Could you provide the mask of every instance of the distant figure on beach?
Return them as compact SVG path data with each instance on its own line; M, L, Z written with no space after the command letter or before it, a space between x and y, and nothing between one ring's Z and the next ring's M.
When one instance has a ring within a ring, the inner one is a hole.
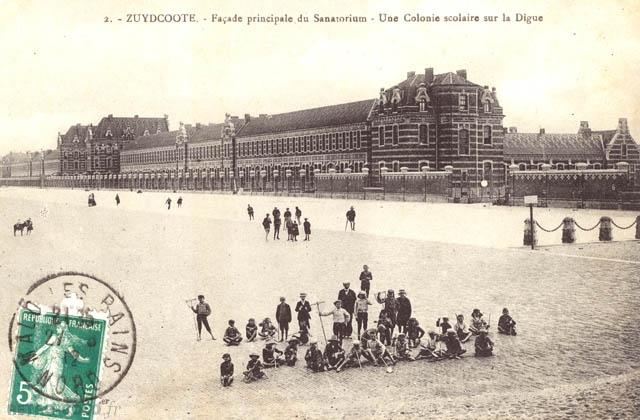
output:
M309 241L310 239L311 229L311 225L307 218L303 219L305 220L303 225L305 236L304 242L305 241Z
M297 220L298 225L299 224L301 223L301 219L302 213L298 206L296 206L295 209L295 216Z
M503 308L502 314L498 322L498 332L502 334L511 335L516 336L516 324L515 320L511 317L507 308Z
M363 269L361 273L359 278L361 282L360 290L364 291L365 292L367 297L369 297L370 287L370 283L372 280L372 274L369 270L368 266L364 264Z
M172 201L170 197L165 201L166 206L167 204L167 209L170 210L171 204Z
M262 224L265 231L265 240L269 241L268 240L270 230L271 222L268 212L263 220ZM275 232L274 234L274 240L275 238Z
M299 228L298 223L294 221L293 223L292 230L292 239L293 241L297 241L297 237L299 236Z
M286 226L288 222L288 221L292 220L291 219L292 214L288 207L286 209L283 215L285 223Z
M183 202L183 200L181 196L180 196L177 201L178 208L180 208Z
M120 202L120 198L118 194L117 193L115 197L116 205L119 206Z
M250 204L249 204L247 208L247 212L249 217L249 220L253 220L254 218L254 211Z
M355 221L356 213L353 206L352 207L351 205L350 210L347 211L346 216L347 220L347 224L350 224L351 230L354 231L355 229Z
M96 203L93 192L92 194L91 192L88 197L88 205L89 207L96 206Z
M281 216L280 210L276 207L275 206L273 212L272 210L274 229L274 235L273 239L275 240L278 239L279 241L279 233L281 224L281 220L280 216Z

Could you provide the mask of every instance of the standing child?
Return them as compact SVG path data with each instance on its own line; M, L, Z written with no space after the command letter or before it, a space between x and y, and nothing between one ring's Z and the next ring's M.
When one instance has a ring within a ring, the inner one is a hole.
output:
M365 292L367 297L369 296L370 288L370 283L372 280L372 274L369 270L369 268L367 265L363 265L363 270L360 275L359 278L361 282L361 290Z
M258 327L255 322L255 320L256 319L250 318L245 328L247 341L249 342L253 342L256 338L257 337Z
M304 222L303 225L305 236L304 242L305 241L309 241L310 239L311 229L311 225L307 218L306 217Z
M223 340L228 346L235 346L239 345L242 340L242 337L239 331L235 326L235 320L228 320L228 326L225 332Z
M202 340L201 339L201 332L203 324L207 331L211 336L212 340L216 340L212 333L207 318L211 313L211 309L208 303L205 302L203 295L198 295L198 304L190 309L196 314L198 333L198 341Z
M299 228L298 223L294 221L293 223L292 230L293 241L297 241L297 237L299 236Z
M265 240L267 240L268 242L269 232L270 232L271 220L268 213L266 216L263 220L262 224L265 231ZM274 234L274 240L275 238L275 232Z
M249 220L253 220L254 218L254 211L251 205L249 204L247 208L247 212L249 217Z
M276 312L276 320L279 326L280 332L279 342L284 341L288 339L288 332L289 324L292 318L290 306L285 302L285 297L280 297L280 303L277 307Z
M368 322L368 306L372 304L368 299L364 291L360 291L357 296L358 298L355 303L357 326L358 340L361 336L361 331L366 331Z
M243 372L244 376L244 382L252 382L261 379L266 378L266 374L262 370L263 366L259 359L259 354L255 353L250 353L250 359L247 365L247 371Z
M295 210L295 216L297 220L298 225L299 224L301 223L301 219L302 213L300 209L296 205Z
M230 386L233 382L234 366L228 353L226 353L222 356L223 360L220 366L221 381L222 387L226 387Z
M183 200L181 196L180 196L177 201L178 208L180 208L183 202Z

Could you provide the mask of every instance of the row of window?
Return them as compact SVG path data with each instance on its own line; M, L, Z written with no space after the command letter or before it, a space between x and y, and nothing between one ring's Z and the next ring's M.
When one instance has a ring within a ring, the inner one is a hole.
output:
M393 125L391 131L391 136L390 143L387 139L387 126L380 126L378 129L378 143L380 147L382 147L388 144L393 145L399 145L399 129L398 125ZM470 149L469 130L463 128L458 131L458 137L459 155L470 155ZM420 144L430 144L429 125L427 124L420 124L418 138ZM484 145L492 145L492 127L487 125L483 127L482 137L482 141Z
M362 137L360 131L345 132L276 139L270 139L240 142L238 146L238 157L255 157L271 155L292 154L297 154L309 152L344 151L362 149ZM139 153L127 153L122 156L122 164L151 163L173 162L177 159L183 159L184 153L181 148ZM198 160L205 159L215 159L221 157L221 145L210 145L206 146L189 146L189 158ZM225 158L230 157L230 144L226 143L222 152Z
M86 165L85 160L77 161L68 161L66 160L62 162L63 170L74 169L85 169ZM93 162L93 168L104 168L109 169L114 167L112 158L108 158L103 161L101 160L97 160Z
M459 111L463 112L468 111L469 107L469 99L468 94L462 93L458 95L458 107ZM492 109L492 105L490 101L486 100L483 103L483 112L486 113L490 113Z

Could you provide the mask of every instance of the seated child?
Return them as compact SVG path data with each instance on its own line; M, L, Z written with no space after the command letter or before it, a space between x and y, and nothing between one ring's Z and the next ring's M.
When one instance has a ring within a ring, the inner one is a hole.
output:
M479 334L475 341L475 356L480 357L485 357L492 356L493 346L493 342L488 336L486 330L483 329L479 331Z
M328 341L324 351L324 357L327 364L327 370L337 369L340 364L345 360L345 353L341 346L339 341L336 335L333 335Z
M425 332L419 325L419 323L416 318L409 318L407 325L407 335L409 347L414 348L418 347L422 338L425 334Z
M275 347L275 342L271 340L265 344L265 347L262 351L263 363L265 368L277 367L280 365L284 364L284 360L282 357L283 352Z
M252 342L256 339L257 335L258 328L255 322L255 319L251 318L250 318L245 328L246 330L246 337L248 342Z
M305 360L307 364L307 368L314 372L318 372L325 371L326 369L324 358L322 352L318 348L316 340L310 340L310 347L307 351L305 355Z
M374 339L369 340L368 344L368 348L375 362L375 366L379 362L384 364L387 359L390 363L395 364L395 361L393 357L389 352L386 347L381 341L374 338Z
M425 359L434 361L442 359L442 352L440 344L440 340L439 336L435 331L431 330L428 334L426 339L423 344L420 345L421 349L416 359Z
M469 339L472 335L472 333L468 331L467 325L464 321L464 317L462 314L458 315L457 316L457 321L454 327L459 339L463 343L469 340Z
M228 346L237 346L242 341L242 337L239 331L235 326L234 320L228 320L229 327L226 329L223 340Z
M506 308L504 308L498 322L498 332L502 334L511 335L516 336L516 329L515 327L516 323L513 319L509 314L509 310Z
M268 339L272 338L276 335L277 331L276 327L271 323L270 318L266 317L259 325L261 329L258 334L262 339Z
M448 330L452 328L451 324L449 322L449 318L447 317L442 317L442 322L440 318L439 317L436 323L436 327L440 327L442 332L441 335L445 335Z
M346 367L361 367L361 357L365 357L365 359L372 361L371 355L365 355L361 347L360 342L354 341L351 349L343 360L341 364L337 367L336 371L339 372Z
M483 316L479 309L474 309L471 315L471 325L468 329L476 336L481 329L488 329L489 325L484 321Z
M221 381L222 387L227 387L231 385L233 381L234 367L229 354L225 353L222 357L223 361L220 366Z
M259 359L259 355L256 353L250 353L250 360L247 365L247 371L243 372L244 376L243 382L250 382L265 378L266 378L266 374L262 370L263 366Z
M288 344L284 352L285 364L291 367L295 366L297 361L298 341L297 339L292 337L292 338L288 340Z
M409 348L409 344L404 333L399 333L395 346L396 348L396 356L398 360L406 360L411 361L416 360L411 356Z
M450 358L457 359L461 358L459 357L466 352L466 349L462 348L462 344L458 338L456 332L451 328L447 333L444 342L446 346L446 351L444 356Z

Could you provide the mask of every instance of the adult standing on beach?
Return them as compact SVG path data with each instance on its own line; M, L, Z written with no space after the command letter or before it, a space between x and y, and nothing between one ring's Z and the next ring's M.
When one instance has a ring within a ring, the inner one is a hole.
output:
M354 231L355 229L355 223L356 213L353 206L352 205L348 211L347 210L346 216L347 220L347 224L350 224L351 230Z
M269 241L268 240L270 230L271 222L268 212L263 220L262 224L265 231L265 240Z
M295 209L295 215L298 224L301 224L301 219L302 213L298 206L296 206Z
M306 293L300 293L300 301L297 302L296 306L295 311L298 312L297 318L299 323L300 330L303 330L305 326L308 330L310 327L310 321L311 317L310 313L311 311L311 307L310 303L306 299Z
M276 320L279 326L280 334L279 340L280 342L284 341L288 339L288 334L289 324L292 319L291 309L289 305L285 301L285 297L280 297L280 303L277 307L276 312Z
M165 202L166 206L167 204L167 209L170 210L171 204L172 201L170 197L169 196Z
M359 278L361 282L361 286L360 290L364 291L366 294L367 298L369 297L370 287L370 283L372 280L372 274L369 270L369 267L366 265L363 266L363 270L361 273Z
M311 229L311 225L307 218L303 219L305 220L303 225L304 229L305 237L304 241L309 241L310 239Z
M347 337L351 337L352 333L352 322L356 299L356 294L350 287L350 282L344 282L343 284L344 288L339 291L338 298L341 302L341 306L349 313L349 320L345 322L345 328L344 335Z
M280 210L276 207L275 206L272 212L272 214L274 219L273 224L274 222L274 234L273 238L274 240L278 239L279 241L279 234L281 223L281 214Z
M120 199L118 194L116 194L115 198L116 204L118 207L120 203Z
M399 333L407 333L407 322L411 317L412 311L411 302L407 297L404 289L400 289L398 293L399 293L399 297L396 299L397 303L397 322Z
M248 216L249 216L249 220L253 220L254 218L254 211L250 204L249 204L247 208Z

